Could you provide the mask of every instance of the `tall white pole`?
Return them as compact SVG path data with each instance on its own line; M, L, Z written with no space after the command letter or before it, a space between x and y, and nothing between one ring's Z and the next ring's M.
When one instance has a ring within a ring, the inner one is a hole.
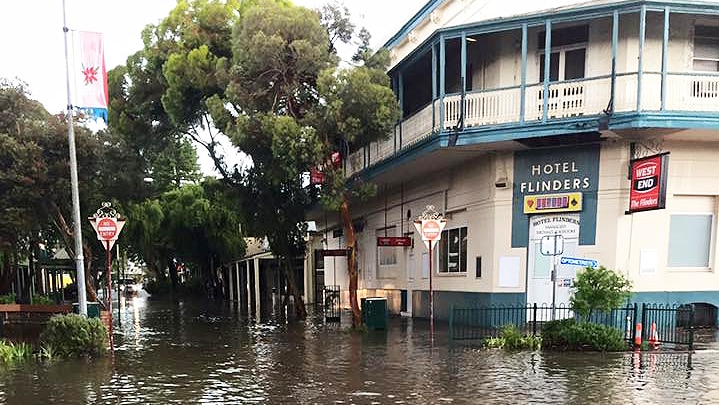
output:
M80 210L76 152L71 95L69 59L68 54L68 43L67 36L68 30L66 22L65 0L63 0L63 23L67 92L67 109L66 117L68 125L68 135L70 162L72 199L73 209L73 225L75 260L76 264L77 280L78 301L80 314L87 316L87 305L85 281L83 247L82 240L80 216Z

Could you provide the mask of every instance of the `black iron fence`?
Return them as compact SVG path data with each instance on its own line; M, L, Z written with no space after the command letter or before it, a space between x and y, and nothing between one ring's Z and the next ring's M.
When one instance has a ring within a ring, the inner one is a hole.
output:
M323 296L323 302L324 314L326 322L340 322L341 316L340 285L329 285L324 287Z
M627 342L634 342L638 339L642 342L654 342L688 346L689 350L693 350L695 309L695 305L682 305L640 304L634 303L608 312L591 314L589 322L608 326L622 331ZM552 320L574 319L576 315L572 308L562 305L555 307L536 304L476 307L451 307L449 322L449 335L451 340L458 341L482 340L491 337L497 337L504 325L513 325L526 335L540 335L543 325Z

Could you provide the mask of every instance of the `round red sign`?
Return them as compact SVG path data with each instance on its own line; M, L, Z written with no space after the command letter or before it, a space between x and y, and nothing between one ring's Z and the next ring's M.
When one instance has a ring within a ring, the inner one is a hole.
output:
M433 241L439 239L441 230L439 222L435 220L429 220L423 221L422 228L422 233L425 240L429 240Z
M112 240L116 237L117 233L117 224L115 220L110 218L103 218L98 221L97 226L97 232L99 236L102 240Z

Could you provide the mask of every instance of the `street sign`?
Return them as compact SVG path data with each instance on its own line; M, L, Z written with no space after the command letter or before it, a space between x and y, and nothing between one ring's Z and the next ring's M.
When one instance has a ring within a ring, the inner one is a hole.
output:
M566 257L562 256L560 260L560 264L584 267L584 268L589 267L596 268L599 264L597 260L581 258Z
M564 237L560 234L551 235L543 236L541 240L540 247L540 251L542 255L547 256L555 256L563 254L564 244Z
M386 247L408 247L412 245L411 237L377 237L377 246Z
M421 220L421 229L422 239L426 241L439 241L441 238L441 234L446 224L446 221L440 220L431 219L429 220Z
M96 231L99 239L106 241L116 239L118 227L117 222L115 218L101 218L97 223L97 227Z
M347 256L348 250L346 249L321 249L323 250L318 250L318 254L323 257L334 256Z
M102 242L106 250L112 249L119 235L125 224L125 220L112 217L90 217L89 219L91 224L96 232L97 239Z

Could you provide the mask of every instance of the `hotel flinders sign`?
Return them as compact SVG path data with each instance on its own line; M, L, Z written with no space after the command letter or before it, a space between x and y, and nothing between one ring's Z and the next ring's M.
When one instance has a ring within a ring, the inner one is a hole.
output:
M596 222L597 194L599 175L599 145L580 146L545 149L533 149L515 152L514 161L512 243L512 247L526 247L528 242L529 218L537 215L567 212L580 213L580 245L594 245Z

